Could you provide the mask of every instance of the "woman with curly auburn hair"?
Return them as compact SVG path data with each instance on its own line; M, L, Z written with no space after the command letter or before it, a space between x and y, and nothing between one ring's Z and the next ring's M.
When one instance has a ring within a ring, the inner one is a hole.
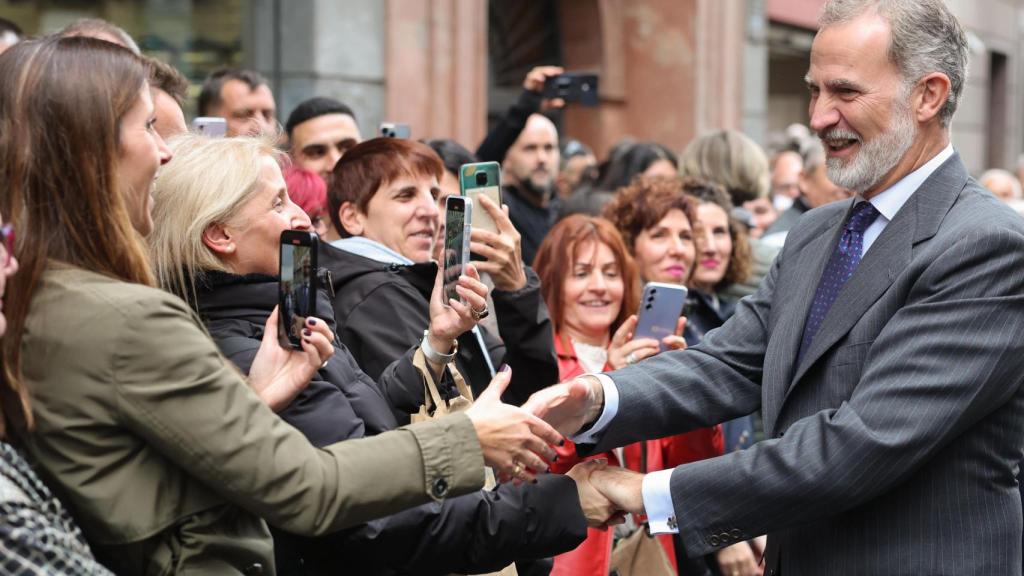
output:
M691 272L685 282L689 289L685 311L687 322L685 335L688 345L697 345L709 330L721 326L734 310L734 302L721 296L720 292L735 283L744 283L750 273L752 259L750 246L744 228L736 224L730 216L733 207L728 194L723 187L702 179L684 177L674 182L671 190L649 185L635 185L622 191L617 201L616 213L625 227L635 230L659 213L658 206L665 215L661 221L668 221L674 209L665 207L685 205L690 208L690 221L693 225L690 241L693 253L680 247L679 252L689 257ZM740 543L721 550L707 561L713 571L720 574L750 574L757 569L754 552L747 543ZM753 442L753 423L750 415L722 424L725 451L743 449ZM649 270L652 277L666 266L643 262L660 254L652 248L651 235L641 232L630 235L634 239L635 253L642 269Z

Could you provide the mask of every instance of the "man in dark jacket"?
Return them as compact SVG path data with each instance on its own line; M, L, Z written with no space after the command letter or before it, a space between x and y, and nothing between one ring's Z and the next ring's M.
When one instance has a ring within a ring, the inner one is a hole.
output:
M558 475L542 476L536 485L501 485L492 492L483 491L422 506L319 539L302 538L278 531L274 535L279 574L322 574L345 573L374 575L472 573L497 570L517 558L542 558L574 548L585 537L585 525L573 480ZM317 446L348 439L372 435L398 426L383 392L358 366L345 346L338 343L334 354L314 379L279 415L306 435ZM266 321L277 302L277 278L259 275L237 276L213 272L198 294L198 310L218 346L243 372L247 372L260 345ZM411 380L422 389L422 375L412 367L411 358L417 347L411 346L380 375L385 387L410 388L395 381ZM321 292L318 304L319 315L333 327L328 296Z

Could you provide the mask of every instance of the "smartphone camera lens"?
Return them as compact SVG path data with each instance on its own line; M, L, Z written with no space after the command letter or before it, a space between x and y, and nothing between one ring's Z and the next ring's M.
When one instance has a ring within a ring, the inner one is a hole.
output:
M652 304L651 303L647 303L649 304L646 304L645 309L650 310L652 308Z
M477 186L486 186L488 178L486 173L482 172L478 172L475 177L476 182Z

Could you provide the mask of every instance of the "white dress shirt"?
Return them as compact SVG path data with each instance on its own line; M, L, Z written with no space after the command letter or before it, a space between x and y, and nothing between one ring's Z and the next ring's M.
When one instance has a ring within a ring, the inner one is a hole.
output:
M889 188L874 196L870 201L881 215L864 231L862 255L866 253L885 228L912 195L936 169L954 154L953 144L948 144L943 150L915 171L907 175ZM646 473L642 485L642 495L651 533L678 533L670 486L673 469ZM576 444L594 444L618 412L619 395L612 378L603 373L593 375L600 381L604 392L604 408L598 419L590 429L572 438ZM855 204L864 200L862 196L858 195Z

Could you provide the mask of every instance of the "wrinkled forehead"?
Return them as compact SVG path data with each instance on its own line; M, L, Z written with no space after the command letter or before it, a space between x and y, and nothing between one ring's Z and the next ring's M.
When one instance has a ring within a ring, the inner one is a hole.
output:
M889 24L880 16L872 12L868 12L850 21L827 26L818 32L812 45L809 70L806 79L809 84L818 86L830 81L846 80L853 82L874 76L881 73L899 73L889 56L889 50L891 31Z

